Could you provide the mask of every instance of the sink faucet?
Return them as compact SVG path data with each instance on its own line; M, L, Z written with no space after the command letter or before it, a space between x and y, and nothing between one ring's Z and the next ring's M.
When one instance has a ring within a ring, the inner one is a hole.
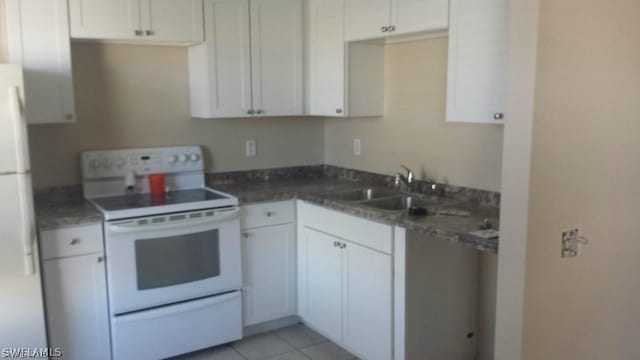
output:
M402 184L404 184L406 188L406 191L413 192L414 188L415 180L415 176L412 170L407 167L403 165L400 166L405 170L406 170L406 176L399 173L395 174L394 185L397 189Z

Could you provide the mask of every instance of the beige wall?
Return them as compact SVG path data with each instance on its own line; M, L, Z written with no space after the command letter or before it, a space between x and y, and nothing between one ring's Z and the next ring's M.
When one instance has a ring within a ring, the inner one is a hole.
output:
M531 194L526 273L524 343L523 358L527 360L613 359L634 360L640 357L640 240L640 67L640 2L624 0L543 0L541 9L531 185ZM560 259L561 231L575 226L582 228L590 243L576 259Z
M453 184L496 191L500 190L502 138L502 126L491 125L445 123L447 56L447 38L434 39L387 45L385 51L385 108L386 116L381 118L339 119L326 120L325 137L325 158L328 164L348 167L389 174L397 173L400 164L405 164L419 173L425 173L428 177ZM353 156L353 138L360 138L362 142L362 156Z
M223 171L323 163L323 120L315 118L282 118L204 120L190 118L186 48L149 46L105 45L74 43L73 51L75 93L78 122L73 125L38 125L29 127L34 181L36 187L79 183L79 152L88 149L155 146L187 144L202 144L205 148L208 171ZM257 140L258 157L250 158L244 156L246 138Z

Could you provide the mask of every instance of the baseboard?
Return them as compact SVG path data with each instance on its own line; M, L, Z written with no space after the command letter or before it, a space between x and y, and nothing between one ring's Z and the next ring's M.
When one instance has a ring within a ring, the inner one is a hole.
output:
M247 337L258 334L275 330L297 324L302 321L300 317L296 315L287 317L266 322L245 327L244 326L243 332L243 336Z

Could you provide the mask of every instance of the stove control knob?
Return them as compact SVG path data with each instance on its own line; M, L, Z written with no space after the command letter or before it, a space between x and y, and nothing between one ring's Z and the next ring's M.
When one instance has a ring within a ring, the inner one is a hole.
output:
M126 163L124 158L118 158L115 162L116 167L121 168L126 164L124 163Z
M102 166L108 169L109 168L111 167L112 163L109 159L103 159L102 162Z
M173 164L177 162L178 160L177 156L175 155L170 155L167 159L170 164Z
M89 161L89 167L94 170L97 170L100 166L101 165L99 160L95 159L93 159Z
M190 161L194 162L198 162L200 160L200 156L197 154L191 154L189 158L190 160Z
M179 156L179 161L183 163L186 163L188 160L188 155L186 154L184 154Z

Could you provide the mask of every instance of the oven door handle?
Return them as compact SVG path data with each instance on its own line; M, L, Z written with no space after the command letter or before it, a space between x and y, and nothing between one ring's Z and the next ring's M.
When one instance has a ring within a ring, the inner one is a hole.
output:
M126 222L108 224L107 226L110 232L117 233L125 233L142 232L162 230L173 230L193 227L199 225L214 224L237 218L239 214L239 208L230 208L232 209L216 210L213 216L204 216L201 218L172 221L163 223L149 223L143 225L134 220Z

